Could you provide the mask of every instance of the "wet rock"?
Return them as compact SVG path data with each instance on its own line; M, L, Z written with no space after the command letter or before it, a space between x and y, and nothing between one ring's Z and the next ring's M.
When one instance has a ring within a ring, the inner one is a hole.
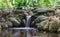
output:
M6 23L2 22L0 22L0 28L7 28L8 26Z
M34 12L41 13L53 12L55 12L55 10L54 9L44 8L36 8L35 7Z
M31 22L32 21L30 25L34 27L37 27L37 23L38 24L42 21L46 19L47 17L43 15L41 15L39 16L34 18L33 16L32 18Z
M55 15L55 10L54 9L44 8L36 8L32 11L37 15L43 15L47 16L51 15ZM50 13L50 14L49 15L49 13Z
M9 26L7 27L12 27L12 22L8 21L5 23Z
M5 22L5 19L1 17L0 20L0 22Z
M47 20L40 22L37 27L38 27L39 30L42 30L40 29L44 30L48 30L48 20Z
M20 22L14 17L11 17L10 19L11 23L12 21L13 27L19 27L20 26Z
M13 10L14 14L19 14L24 12L24 10L14 10L14 12Z
M2 27L3 28L8 28L8 25L7 24L3 24Z
M28 15L27 11L25 10L14 10L14 12L13 10L14 14L23 14Z
M56 31L59 32L60 32L60 28Z
M26 10L28 15L33 15L34 14L32 10L33 9L28 9Z
M23 20L22 19L20 26L21 27L25 27L26 25L25 21Z
M26 15L22 14L20 14L19 13L18 18L22 20L26 18Z

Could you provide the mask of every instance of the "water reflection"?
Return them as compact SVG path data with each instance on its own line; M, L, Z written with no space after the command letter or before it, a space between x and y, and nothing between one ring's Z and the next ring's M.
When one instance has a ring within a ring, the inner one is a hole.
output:
M4 30L0 30L0 37L60 37L60 34L56 33L51 33L47 32L39 31L36 32L31 30L27 31L21 30L15 30L3 29Z

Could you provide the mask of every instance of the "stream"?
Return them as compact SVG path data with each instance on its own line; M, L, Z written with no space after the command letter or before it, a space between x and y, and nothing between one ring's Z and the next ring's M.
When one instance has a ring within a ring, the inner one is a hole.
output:
M4 30L0 30L0 37L60 37L60 34L56 33L52 33L43 31L38 31L28 30L30 31L21 30L9 29L2 29Z

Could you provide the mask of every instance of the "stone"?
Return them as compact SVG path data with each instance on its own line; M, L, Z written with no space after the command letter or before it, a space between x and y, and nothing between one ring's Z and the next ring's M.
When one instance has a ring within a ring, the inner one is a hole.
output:
M7 24L2 22L3 23L0 23L2 28L8 28L8 25Z
M60 32L60 28L56 31L59 32Z
M7 27L12 27L12 22L8 21L5 23L9 26Z
M49 26L49 31L54 31L54 32L58 30L59 26L59 23L57 21L53 21Z
M55 11L55 15L60 17L60 10L56 10L58 11Z
M10 20L12 22L13 26L17 26L16 27L20 26L20 22L14 17L11 17Z
M40 22L40 24L38 25L38 29L39 28L43 30L48 30L48 20L47 20Z

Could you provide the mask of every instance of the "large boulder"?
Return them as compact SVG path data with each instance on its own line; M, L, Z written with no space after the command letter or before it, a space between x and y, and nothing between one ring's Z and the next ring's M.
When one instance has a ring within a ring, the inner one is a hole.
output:
M49 31L55 31L53 32L57 31L60 26L58 22L55 20L54 22L53 20L49 26Z
M37 14L43 15L44 14L48 15L48 13L52 13L54 15L55 14L55 10L54 9L44 8L34 8L33 12L35 12L36 13L37 11Z
M55 15L60 17L60 10L56 10L58 11L55 11Z
M48 24L48 20L45 20L49 17L45 16L42 15L40 16L35 20L36 22L37 28L39 28L39 30L42 29L44 30L47 29Z
M37 27L38 27L39 30L48 30L48 20L46 20L41 22L40 22Z
M8 25L4 22L0 22L0 28L8 28Z
M37 24L46 19L47 17L43 15L38 16L36 17L37 16L33 17L32 17L30 26L35 27L37 27Z
M60 28L56 31L60 33Z
M59 17L53 16L51 17L50 17L46 20L43 21L38 24L38 29L41 30L41 29L44 30L48 30L52 32L55 31L53 32L58 31L59 31L60 26L60 22Z
M49 17L51 18L51 21L49 23L49 29L48 27L49 31L54 32L52 31L57 32L57 30L58 30L60 26L60 22L59 17L53 16Z
M7 23L8 27L12 27L13 24L11 23L13 22L7 21L6 20L6 25Z
M10 17L10 21L12 22L14 28L15 27L19 27L20 26L20 22L14 17Z

